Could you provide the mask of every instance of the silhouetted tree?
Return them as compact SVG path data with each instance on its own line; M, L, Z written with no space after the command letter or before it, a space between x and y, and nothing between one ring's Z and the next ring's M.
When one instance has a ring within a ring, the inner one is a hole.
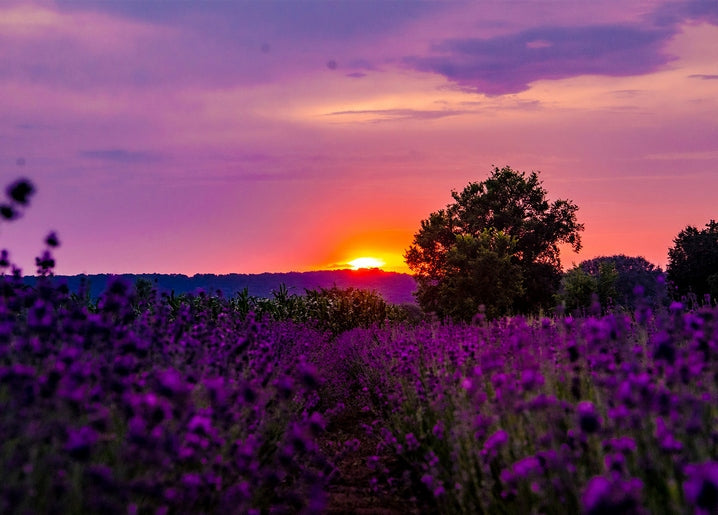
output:
M601 273L601 266L611 265L617 274L613 283L614 292L610 295L612 302L615 306L633 310L636 306L638 301L647 302L654 306L660 304L665 298L665 288L662 270L642 257L634 257L623 255L615 255L611 256L602 256L581 262L578 266L593 277L599 277ZM636 288L640 286L640 293Z
M452 191L453 203L429 216L421 225L404 257L418 284L417 299L424 310L434 312L439 316L468 320L476 313L479 305L485 304L488 316L494 317L513 312L530 312L542 307L550 307L561 276L558 244L569 243L576 252L580 249L580 232L584 228L576 219L577 206L568 200L548 201L537 172L517 172L508 167L496 168L486 181L469 183L461 192Z
M718 223L712 219L702 231L692 226L688 226L680 232L674 240L674 246L668 252L669 261L667 269L668 278L675 286L680 295L691 293L701 296L709 293L714 299L718 297Z

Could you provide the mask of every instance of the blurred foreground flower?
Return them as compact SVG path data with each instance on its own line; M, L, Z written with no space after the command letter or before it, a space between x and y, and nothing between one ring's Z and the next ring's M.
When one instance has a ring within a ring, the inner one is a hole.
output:
M625 481L618 479L613 481L603 476L596 476L589 481L582 496L583 510L586 515L600 515L639 514L644 512L641 508L639 499L643 484L639 479L633 478Z
M688 465L685 470L687 477L683 485L685 495L689 503L697 509L696 513L703 514L713 514L718 512L718 462L710 461L705 463Z

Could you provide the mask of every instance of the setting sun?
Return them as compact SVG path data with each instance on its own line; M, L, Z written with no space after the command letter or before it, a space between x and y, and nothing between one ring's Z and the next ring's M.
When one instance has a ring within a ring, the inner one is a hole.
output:
M347 263L352 266L354 270L365 268L380 268L385 265L384 261L380 259L372 257L359 257Z

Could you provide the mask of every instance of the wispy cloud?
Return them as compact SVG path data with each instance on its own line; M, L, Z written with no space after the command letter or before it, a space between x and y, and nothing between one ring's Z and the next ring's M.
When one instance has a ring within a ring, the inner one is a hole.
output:
M618 98L631 98L635 97L639 95L644 92L642 90L634 89L625 89L623 90L615 90L610 92L611 95Z
M694 74L687 76L690 78L695 78L705 80L718 80L718 74Z
M154 163L161 160L161 156L158 153L138 151L132 151L124 149L116 148L112 149L88 150L79 152L80 157L124 164Z
M678 152L655 153L644 156L646 159L657 160L709 160L718 159L718 150L710 150L708 151Z
M405 109L400 109L357 110L349 110L327 113L326 116L366 116L368 115L373 117L369 121L375 122L397 120L428 120L437 119L465 114L471 112L466 110L427 110Z
M14 125L14 128L18 130L25 131L46 130L50 130L54 128L46 124L28 123L19 123Z

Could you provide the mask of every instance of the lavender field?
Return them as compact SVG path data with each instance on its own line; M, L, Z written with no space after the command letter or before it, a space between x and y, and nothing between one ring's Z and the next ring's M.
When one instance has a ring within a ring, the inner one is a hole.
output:
M8 272L0 278L0 471L0 511L6 513L318 513L344 510L336 493L356 478L365 482L352 485L365 512L394 501L408 511L427 513L714 513L718 506L718 343L717 309L686 310L678 302L659 314L640 306L636 312L585 318L502 319L490 323L477 318L473 324L386 324L350 330L335 336L313 324L241 316L232 300L202 295L175 306L160 296L138 303L135 288L119 280L111 284L95 307L46 276L32 289Z
M718 515L718 0L473 1L415 0L0 0L0 515L346 515L595 515L648 514Z
M37 260L36 282L29 286L5 249L0 254L0 513L492 513L718 513L718 310L706 295L703 306L648 302L637 287L635 309L595 309L593 316L499 317L489 321L481 310L469 323L422 319L415 310L388 304L375 293L351 288L308 290L301 297L281 288L270 299L253 297L245 291L231 297L215 294L160 294L147 282L129 283L117 276L95 302L83 288L75 292L54 275L57 234L50 233ZM9 203L2 206L5 221L19 217L34 189L22 180L8 188Z
M473 326L441 325L352 332L340 341L355 364L355 376L367 395L367 408L376 418L365 430L376 438L378 450L398 460L394 470L375 459L376 475L390 484L404 484L430 512L454 513L715 513L718 500L717 424L716 309L687 312L676 302L669 312L656 316L644 309L632 315L532 320L518 318Z

